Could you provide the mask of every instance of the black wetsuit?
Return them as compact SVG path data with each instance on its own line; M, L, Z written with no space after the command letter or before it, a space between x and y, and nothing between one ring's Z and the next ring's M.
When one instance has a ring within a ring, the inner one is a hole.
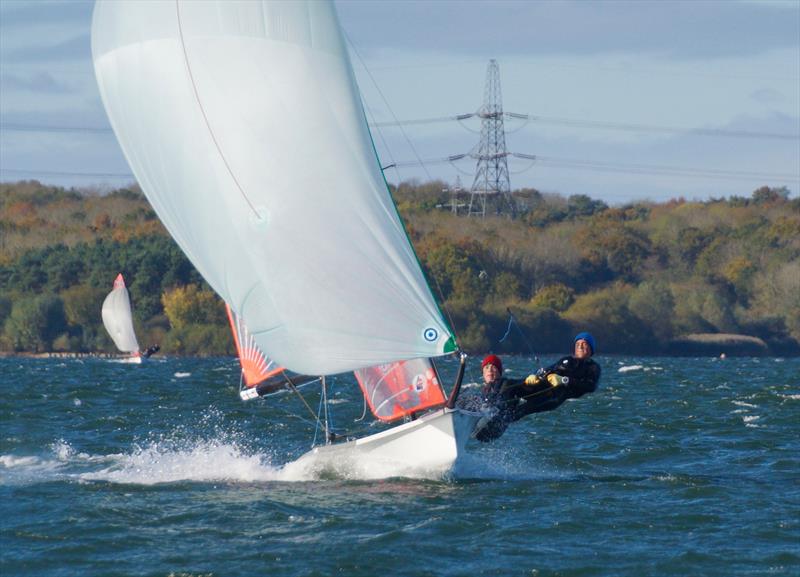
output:
M160 346L158 345L149 346L143 354L144 358L148 358L160 350Z
M502 435L508 425L513 419L513 413L524 385L524 381L515 379L501 378L491 383L483 385L480 395L465 396L458 399L457 407L478 412L488 407L496 408L497 412L491 419L479 426L475 433L475 438L484 443L495 439Z
M483 442L491 441L500 437L505 431L509 424L531 414L555 409L568 399L577 398L596 390L601 372L600 366L590 358L578 359L572 356L566 356L540 372L541 382L534 385L526 385L523 380L517 380L502 378L489 385L484 385L480 401L496 408L498 412L495 416L476 430L475 438ZM545 376L552 373L569 378L568 382L554 388L547 380ZM466 408L476 409L474 400L460 405Z
M523 385L521 393L517 397L520 401L514 408L512 422L530 414L552 410L556 408L568 399L581 397L585 394L594 392L597 388L601 373L600 365L590 358L580 359L571 356L566 356L544 370L544 376L551 373L569 378L567 383L554 387L544 378L538 385Z

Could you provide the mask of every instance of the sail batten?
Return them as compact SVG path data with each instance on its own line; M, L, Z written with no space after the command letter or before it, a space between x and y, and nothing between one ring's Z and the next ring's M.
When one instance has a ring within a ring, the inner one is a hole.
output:
M452 334L432 295L392 201L374 150L333 4L319 1L273 2L99 0L95 8L92 35L93 56L99 87L111 124L134 174L163 223L212 288L244 319L258 346L280 366L303 374L332 374L404 359L438 356L449 352Z

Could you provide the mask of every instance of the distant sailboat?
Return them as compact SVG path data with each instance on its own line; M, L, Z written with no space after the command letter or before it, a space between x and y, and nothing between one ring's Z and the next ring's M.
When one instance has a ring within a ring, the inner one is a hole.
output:
M112 290L106 297L102 306L102 319L105 328L118 349L122 352L129 353L130 357L125 358L127 362L138 363L142 362L139 346L134 330L129 294L124 281L123 275L119 273L114 281Z
M228 304L244 375L243 396L259 396L259 378L278 377L289 390L297 391L292 374L320 376L325 400L325 375L354 371L374 417L396 426L365 438L336 443L331 434L300 461L323 463L365 457L385 465L386 476L411 470L446 471L454 466L478 417L453 408L461 380L447 398L430 359L457 351L454 334L442 315L426 281L390 195L376 155L333 3L316 1L270 2L263 0L248 2L166 0L150 1L97 1L93 18L92 45L95 70L106 111L127 160L160 219L208 283Z

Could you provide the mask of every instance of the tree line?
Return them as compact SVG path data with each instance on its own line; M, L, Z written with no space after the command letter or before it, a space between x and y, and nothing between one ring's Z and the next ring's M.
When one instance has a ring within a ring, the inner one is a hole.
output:
M575 332L588 329L596 335L601 353L650 354L686 354L712 352L800 355L800 202L784 188L762 187L745 196L699 202L677 198L665 203L639 202L613 208L582 194L568 197L526 189L513 192L518 218L489 214L484 218L456 216L445 207L451 201L442 182L407 182L390 189L430 285L465 350L475 352L554 353L567 349ZM32 180L0 186L0 350L18 352L115 350L101 323L99 308L118 271L124 274L132 299L136 329L142 345L158 342L166 354L220 355L234 352L222 304L165 231L137 186L104 194L44 186Z

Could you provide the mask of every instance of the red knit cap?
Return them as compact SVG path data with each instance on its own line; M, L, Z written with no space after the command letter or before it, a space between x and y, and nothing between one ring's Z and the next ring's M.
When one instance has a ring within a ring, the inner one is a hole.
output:
M491 364L495 366L501 374L503 372L502 361L497 355L491 354L486 356L482 362L481 366L482 370L486 365Z

